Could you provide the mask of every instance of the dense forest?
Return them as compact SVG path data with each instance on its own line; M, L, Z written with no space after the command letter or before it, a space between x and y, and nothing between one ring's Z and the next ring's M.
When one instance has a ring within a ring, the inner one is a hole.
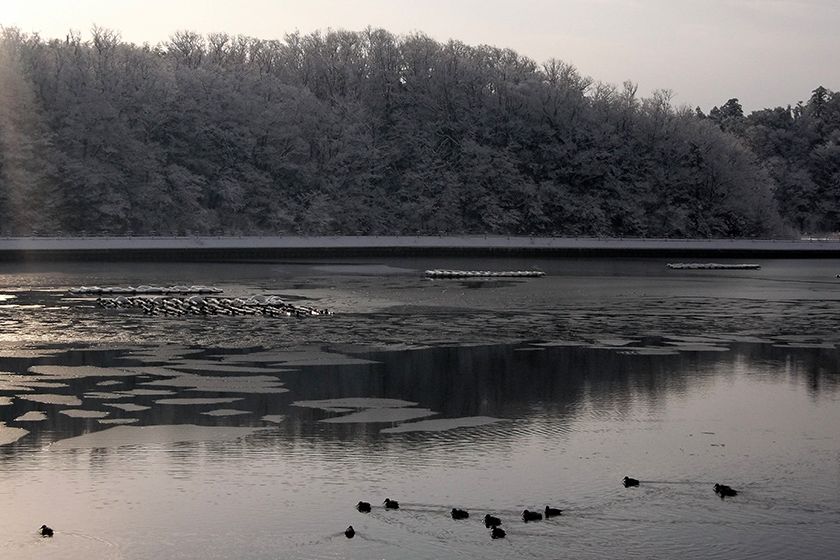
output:
M630 81L620 87L594 82L566 63L554 60L541 65L510 50L451 41L443 44L421 34L397 36L380 29L287 35L283 41L181 31L157 46L129 44L111 30L94 28L88 40L75 33L54 41L7 28L0 30L0 235L107 233L114 234L494 234L674 237L751 237L840 230L840 95L819 87L805 104L744 114L736 98L709 112L673 107L667 90L641 99Z

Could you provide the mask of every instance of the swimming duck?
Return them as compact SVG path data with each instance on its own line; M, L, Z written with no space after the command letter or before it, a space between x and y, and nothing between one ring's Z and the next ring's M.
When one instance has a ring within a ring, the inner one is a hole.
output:
M716 494L718 494L721 498L728 497L737 496L738 492L729 486L716 483L714 486L714 490Z
M454 507L451 511L451 515L453 519L465 519L469 518L469 513L466 511L461 509L455 508Z
M344 532L345 536L349 539L352 539L355 535L355 531L351 524Z
M551 508L553 507L546 506L544 511L545 517L545 518L549 518L554 516L558 516L562 515L562 510L557 508Z
M501 525L501 520L497 517L487 514L486 514L484 518L484 523L487 528L494 527Z
M360 512L367 513L371 512L371 504L367 502L361 501L359 501L356 507L356 509Z
M496 539L505 538L506 534L506 533L502 528L494 526L491 531L491 537L492 539Z
M639 480L626 476L625 476L623 480L623 483L624 487L628 487L639 486Z
M386 498L383 503L384 503L386 509L399 509L399 503L396 501L389 498Z
M42 525L39 530L39 532L42 536L43 537L53 537L54 533L53 529L45 525Z
M543 519L543 515L538 512L533 512L526 509L523 512L522 517L525 522L534 521L538 521Z

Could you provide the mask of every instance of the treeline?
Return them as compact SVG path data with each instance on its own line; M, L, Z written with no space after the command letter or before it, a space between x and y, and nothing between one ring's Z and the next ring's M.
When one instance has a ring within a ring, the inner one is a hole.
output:
M672 106L667 91L642 99L629 81L620 88L591 81L569 64L553 60L541 65L508 49L435 41L421 34L398 37L380 29L287 35L283 41L181 32L156 47L126 44L112 31L94 28L89 41L71 33L63 40L46 40L8 28L0 33L0 234L408 234L471 233L677 237L742 237L784 235L787 226L837 230L837 95L827 91L794 110L731 115L728 104L708 117Z
M709 118L724 130L741 138L758 156L773 179L774 191L781 215L799 232L840 232L840 93L830 91L821 86L815 89L807 102L791 107L758 110L745 117L738 99L732 99L710 111Z

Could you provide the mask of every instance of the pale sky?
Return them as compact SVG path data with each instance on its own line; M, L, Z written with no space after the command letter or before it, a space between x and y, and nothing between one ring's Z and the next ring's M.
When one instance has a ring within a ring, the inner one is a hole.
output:
M555 57L574 64L584 74L605 82L620 84L627 78L639 84L639 92L645 96L655 89L672 89L677 105L701 106L704 110L737 96L746 110L789 104L806 99L817 85L840 91L840 0L312 0L0 0L0 24L49 37L63 37L69 29L80 30L85 38L93 24L119 31L124 40L136 43L164 41L176 30L213 31L281 39L287 32L333 29L361 30L367 26L382 27L398 34L421 31L442 42L452 38L471 44L487 44L511 48L540 62Z

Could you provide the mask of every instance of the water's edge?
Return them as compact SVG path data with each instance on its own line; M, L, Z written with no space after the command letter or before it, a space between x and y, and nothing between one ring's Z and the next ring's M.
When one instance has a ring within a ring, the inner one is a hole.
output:
M614 256L637 257L662 256L711 258L759 257L763 258L786 257L840 257L840 242L831 240L686 239L541 238L537 237L485 236L256 236L252 237L46 237L0 238L0 260L149 260L216 261L338 256L350 257L395 256L546 256Z

